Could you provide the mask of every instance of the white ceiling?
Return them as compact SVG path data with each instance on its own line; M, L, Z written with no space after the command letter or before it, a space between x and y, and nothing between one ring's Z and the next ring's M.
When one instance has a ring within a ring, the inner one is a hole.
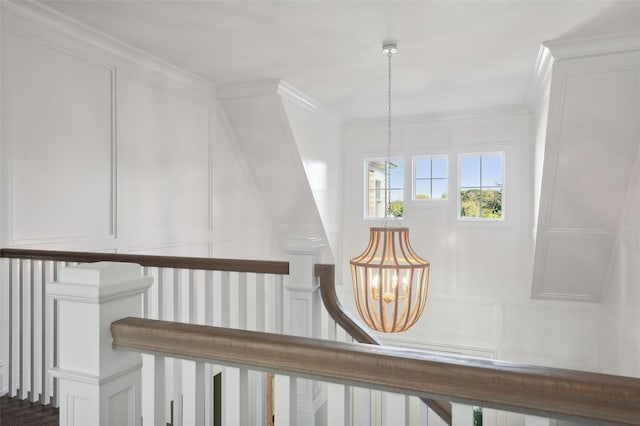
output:
M400 50L393 60L395 114L413 114L519 105L524 105L540 43L546 40L640 29L640 2L548 1L288 1L41 1L46 5L219 85L265 79L282 79L347 119L383 116L386 112L386 57L380 52L383 39L396 39Z

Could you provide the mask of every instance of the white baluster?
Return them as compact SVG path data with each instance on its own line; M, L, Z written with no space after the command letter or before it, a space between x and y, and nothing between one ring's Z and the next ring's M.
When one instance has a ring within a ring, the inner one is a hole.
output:
M255 415L255 424L259 425L263 425L267 424L265 416L266 405L265 404L266 395L265 390L266 381L265 379L266 373L253 371L251 375L255 405L254 413ZM255 284L256 288L255 295L255 306L256 304L255 315L256 331L264 332L266 328L266 305L268 302L266 298L265 283L265 278L264 274L256 274L255 279Z
M212 401L214 396L212 391L213 387L213 379L212 379L214 368L212 364L205 364L203 373L204 379L203 388L204 408L204 425L213 425L213 405ZM208 270L204 272L204 321L205 325L212 326L214 325L214 272Z
M174 407L173 411L174 415L173 422L173 426L182 426L183 422L183 415L182 376L182 367L183 361L179 359L173 359L173 395ZM173 321L182 322L182 271L178 269L173 269L173 278L172 282L173 288Z
M473 426L473 420L474 416L473 411L473 407L469 405L462 404L456 403L452 403L452 426Z
M546 418L528 415L526 415L525 418L525 426L553 426L557 425L557 420Z

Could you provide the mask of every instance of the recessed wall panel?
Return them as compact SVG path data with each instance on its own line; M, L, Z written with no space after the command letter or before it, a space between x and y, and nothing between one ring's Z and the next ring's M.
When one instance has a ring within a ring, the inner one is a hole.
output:
M544 264L544 274L542 282L542 295L564 297L568 295L597 300L600 296L600 287L606 276L608 261L608 257L602 258L610 252L612 243L611 238L607 233L571 232L551 232L546 232L546 250Z
M7 110L7 135L9 151L10 236L12 242L34 239L109 236L113 234L113 97L114 73L112 69L75 54L41 42L8 33L6 91L9 100Z
M481 293L527 293L526 282L522 278L527 272L528 265L525 260L527 253L519 235L508 230L492 229L460 229L458 235L458 289L466 292Z
M596 310L591 307L575 308L567 304L561 307L554 305L527 306L519 304L505 306L504 319L504 337L508 342L533 343L551 345L561 350L571 350L582 351L596 348L598 341L598 318ZM564 302L554 302L560 304Z
M491 342L496 337L494 324L495 320L495 308L492 303L456 302L437 300L428 300L423 315L420 320L423 330L427 333L435 333L439 335L446 335L453 340L453 336L457 336L475 339L484 339Z
M170 231L209 231L210 181L210 147L209 106L204 102L190 98L176 91L144 81L125 76L118 92L119 159L125 162L120 182L124 195L124 213L127 219L125 231L129 234L152 233L164 233Z

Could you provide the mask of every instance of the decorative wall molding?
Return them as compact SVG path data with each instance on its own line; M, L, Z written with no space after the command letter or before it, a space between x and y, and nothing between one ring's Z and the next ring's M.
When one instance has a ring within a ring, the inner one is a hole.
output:
M384 337L383 341L391 346L396 346L406 348L413 348L426 351L468 356L474 356L489 359L497 359L497 351L493 348L488 348L448 344L447 345L436 343L426 342L410 339L397 337L389 335Z
M40 2L28 1L12 2L2 2L2 6L8 14L29 21L37 25L61 33L101 50L117 56L140 67L162 73L169 77L177 83L186 85L215 97L216 85L196 75L124 42L57 11Z
M545 270L547 261L547 237L564 234L568 237L575 235L585 235L607 237L603 247L613 247L612 243L615 239L616 227L613 217L616 213L607 214L597 213L576 223L576 227L552 226L555 220L566 220L566 205L561 203L565 194L557 192L559 175L564 169L559 169L560 155L564 151L564 164L572 164L566 152L571 151L566 145L572 142L574 146L578 143L565 135L573 133L565 127L575 124L577 114L565 109L577 103L580 99L573 88L580 82L584 85L584 78L594 78L594 84L610 81L620 81L618 73L625 72L637 73L640 68L637 52L640 52L640 32L573 40L558 40L546 43L542 50L547 59L540 60L539 69L547 68L540 75L548 76L553 68L552 81L548 81L545 88L551 92L539 96L547 96L549 107L547 126L544 130L544 161L539 202L538 221L535 225L536 241L532 293L533 297L568 299L571 296L561 291L555 292L544 291ZM598 288L586 294L577 291L574 300L585 301L599 301L605 282ZM603 253L607 271L604 281L611 276L613 251ZM625 170L629 165L624 161L617 159L621 171ZM621 178L617 177L616 188L629 182L620 182ZM612 151L608 163L612 163L616 151ZM619 149L630 149L628 145L620 145ZM601 86L593 90L605 90ZM589 164L595 164L592 158ZM580 143L589 142L581 139Z
M116 184L116 123L115 119L116 99L116 71L115 67L80 52L71 50L42 39L36 36L9 27L3 30L3 34L7 48L3 55L15 54L18 48L16 44L20 41L27 42L76 61L105 70L109 75L110 84L108 97L109 97L110 122L108 126L110 130L109 138L110 164L109 168L111 176L109 180L109 199L110 206L108 230L107 234L76 234L44 236L38 240L48 242L56 242L83 239L114 239L117 231L116 212L117 189ZM2 94L4 98L3 120L5 123L3 135L3 144L6 154L3 165L6 170L6 178L4 182L6 199L12 201L7 204L15 207L14 190L15 179L13 162L12 133L16 126L14 122L16 116L11 109L6 107L8 100L13 101L12 91L7 88L14 86L13 78L17 78L6 61L4 79L2 83L6 91ZM5 218L8 225L5 237L8 245L13 246L29 244L36 242L36 240L15 235L14 218L16 212L12 208L8 208Z

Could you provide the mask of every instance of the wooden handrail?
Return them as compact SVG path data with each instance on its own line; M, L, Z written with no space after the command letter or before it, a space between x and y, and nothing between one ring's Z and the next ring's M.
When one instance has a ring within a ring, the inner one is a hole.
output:
M137 318L126 318L110 324L114 347L180 358L251 367L260 370L279 372L328 381L351 384L431 398L444 398L457 402L526 413L540 416L582 421L640 425L640 379L577 371L532 366L506 362L355 343L346 343L275 334Z
M227 259L196 257L164 256L110 253L42 250L10 249L0 249L0 257L20 259L79 262L94 262L103 261L135 263L149 267L161 267L181 269L209 270L285 275L289 275L289 262L275 261Z
M325 307L332 318L350 335L359 343L363 343L383 346L383 342L373 334L359 321L345 309L339 300L335 288L335 266L331 264L315 264L315 270L316 276L320 281L320 286L321 296ZM421 398L424 403L437 414L448 425L452 425L452 407L450 402L430 399L426 398Z
M345 309L339 300L335 288L335 266L332 264L315 264L315 273L320 282L320 290L323 303L331 317L351 336L358 342L376 345L383 345L382 341L372 333L359 321L350 313Z

